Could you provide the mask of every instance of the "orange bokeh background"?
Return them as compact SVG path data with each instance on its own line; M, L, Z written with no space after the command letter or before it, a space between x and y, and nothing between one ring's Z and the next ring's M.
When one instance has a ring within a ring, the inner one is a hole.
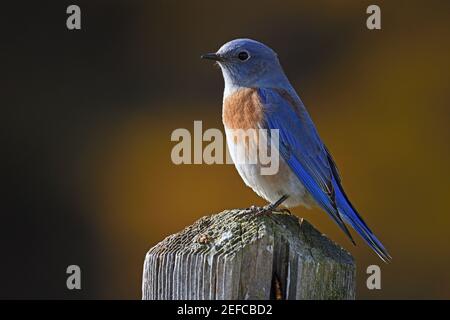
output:
M2 291L2 297L72 297L53 277L56 272L64 282L64 264L79 263L87 279L82 298L140 298L142 263L147 250L166 236L180 230L202 216L228 209L265 204L243 182L232 165L174 165L169 156L175 143L170 141L171 132L178 127L193 130L193 120L203 120L203 128L221 128L221 105L223 85L219 69L199 59L201 53L216 50L222 43L237 37L249 37L265 42L277 51L288 76L304 102L338 165L347 193L368 223L394 257L390 265L383 264L358 237L355 248L322 211L296 208L292 212L306 219L353 254L358 266L358 298L369 299L450 298L450 261L449 142L450 91L449 87L450 5L436 1L378 1L382 11L382 31L369 31L365 26L367 1L310 1L217 3L205 1L179 2L174 1L94 4L81 1L84 27L79 34L69 34L64 30L52 33L54 21L47 22L49 48L35 54L29 65L43 63L44 67L32 67L35 88L23 100L23 121L10 122L11 128L21 128L19 143L45 145L45 164L33 163L35 170L54 173L37 179L37 192L45 192L46 182L60 193L48 195L49 202L62 200L63 204L50 215L47 202L36 214L61 232L51 240L52 251L39 259L45 279L52 284L46 289ZM365 285L365 270L372 263L382 267L382 291L369 291ZM39 101L44 113L32 112L31 96ZM30 250L46 250L46 241ZM16 78L9 86L15 87L25 80ZM78 224L85 226L75 233L69 230ZM14 257L8 275L14 274ZM40 220L28 229L39 228ZM16 226L28 223L26 218Z

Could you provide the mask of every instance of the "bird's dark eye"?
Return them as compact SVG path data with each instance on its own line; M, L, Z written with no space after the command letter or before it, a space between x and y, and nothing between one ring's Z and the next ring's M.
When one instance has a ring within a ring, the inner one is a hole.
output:
M249 59L249 55L248 52L244 51L242 51L238 53L238 59L242 61L247 61L245 60Z

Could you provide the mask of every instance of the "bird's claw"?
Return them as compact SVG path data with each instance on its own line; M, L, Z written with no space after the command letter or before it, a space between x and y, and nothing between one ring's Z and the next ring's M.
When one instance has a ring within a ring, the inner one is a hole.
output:
M244 210L249 213L254 213L262 208L254 205L253 205L249 207Z

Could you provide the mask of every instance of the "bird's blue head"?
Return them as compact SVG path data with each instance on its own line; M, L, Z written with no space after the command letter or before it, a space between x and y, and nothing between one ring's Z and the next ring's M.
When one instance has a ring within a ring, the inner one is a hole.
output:
M243 87L248 88L268 87L275 88L281 88L288 85L288 81L279 62L277 55L271 48L257 41L249 39L236 39L225 44L216 52L202 55L203 59L215 60L221 68L225 83L225 96L235 90Z

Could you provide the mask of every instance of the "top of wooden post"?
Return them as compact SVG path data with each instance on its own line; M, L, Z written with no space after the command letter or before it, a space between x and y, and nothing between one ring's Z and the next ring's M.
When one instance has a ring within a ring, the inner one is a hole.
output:
M306 221L292 215L276 213L266 216L242 215L243 210L227 210L215 215L203 217L180 232L169 236L149 250L145 259L143 279L143 299L267 299L271 298L292 299L355 299L355 265L351 255L319 232Z

